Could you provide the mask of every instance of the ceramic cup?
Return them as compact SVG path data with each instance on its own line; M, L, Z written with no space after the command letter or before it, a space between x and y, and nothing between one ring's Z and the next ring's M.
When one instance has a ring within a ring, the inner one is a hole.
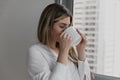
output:
M73 40L72 45L73 46L75 46L79 44L81 40L81 37L73 26L72 26L68 27L68 28L64 30L64 32L71 36Z

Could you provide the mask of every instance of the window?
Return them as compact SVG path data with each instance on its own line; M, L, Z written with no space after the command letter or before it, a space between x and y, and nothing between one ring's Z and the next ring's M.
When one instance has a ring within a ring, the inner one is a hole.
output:
M88 59L88 61L90 65L90 69L94 72L99 74L112 76L119 77L120 77L120 69L119 71L120 63L120 36L119 38L120 30L119 32L120 28L120 15L119 17L120 11L120 1L118 0L81 0L59 0L63 3L73 12L73 26L75 26L81 30L87 37L88 41L85 51Z

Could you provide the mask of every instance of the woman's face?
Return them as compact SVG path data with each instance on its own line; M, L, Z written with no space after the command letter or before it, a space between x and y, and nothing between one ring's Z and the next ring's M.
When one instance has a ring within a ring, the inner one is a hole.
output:
M55 42L58 41L58 38L61 33L68 27L70 26L70 17L67 17L63 19L58 21L59 22L54 23L52 33L52 38Z

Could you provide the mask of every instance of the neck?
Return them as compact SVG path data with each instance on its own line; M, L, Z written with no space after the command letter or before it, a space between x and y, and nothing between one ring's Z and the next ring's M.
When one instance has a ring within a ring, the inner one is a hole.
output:
M57 54L59 53L59 49L56 47L56 43L51 43L50 48L54 50Z
M52 43L50 44L50 48L55 49L57 48L56 45L55 41L54 43Z

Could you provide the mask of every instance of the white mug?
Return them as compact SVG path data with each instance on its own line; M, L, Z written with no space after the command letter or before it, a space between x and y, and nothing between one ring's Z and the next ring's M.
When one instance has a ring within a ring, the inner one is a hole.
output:
M81 40L81 37L78 33L74 27L71 26L69 27L68 28L64 30L64 32L71 36L73 40L72 45L73 46L75 46L79 44Z

